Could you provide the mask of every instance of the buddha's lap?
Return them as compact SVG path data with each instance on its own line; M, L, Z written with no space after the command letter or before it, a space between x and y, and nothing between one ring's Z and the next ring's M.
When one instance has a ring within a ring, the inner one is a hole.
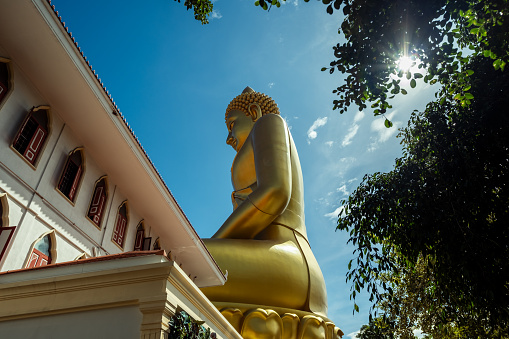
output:
M301 309L305 308L309 287L308 268L304 257L298 246L293 241L280 242L264 240L224 239L204 239L205 244L223 271L228 271L228 282L223 286L201 289L213 301L243 303Z

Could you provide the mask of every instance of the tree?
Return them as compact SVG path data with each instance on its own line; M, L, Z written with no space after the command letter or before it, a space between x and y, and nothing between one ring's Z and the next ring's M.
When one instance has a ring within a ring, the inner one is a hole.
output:
M390 282L382 278L387 275L397 277L414 271L420 257L427 258L426 266L433 275L425 291L432 302L421 304L426 310L440 309L440 317L435 318L433 326L453 325L468 328L470 337L509 336L509 279L506 273L509 268L509 141L509 117L506 112L509 106L509 78L506 73L495 70L491 61L478 56L465 65L477 75L469 80L470 92L475 97L468 106L460 102L439 100L428 104L424 112L414 112L407 127L400 134L403 146L403 157L397 160L393 171L365 176L363 181L356 190L344 203L346 215L339 217L338 229L350 232L350 241L355 247L355 266L350 262L347 279L353 282L353 297L365 286L375 304L386 303L389 313L397 314L399 300L394 288L399 286L397 278Z
M213 4L211 0L185 0L184 4L188 10L193 9L195 19L199 21L203 24L209 24L208 17L213 11ZM181 0L174 0L176 1L181 2Z
M396 94L407 94L407 89L401 87L401 78L406 77L410 82L410 87L415 88L418 81L442 84L437 96L440 101L459 102L463 105L468 105L472 99L469 82L472 71L466 66L473 57L483 56L491 60L495 69L504 70L509 58L509 0L424 0L322 0L329 15L340 9L344 15L338 33L342 34L347 41L333 47L335 59L327 67L323 67L322 71L328 70L332 74L336 71L346 75L345 82L332 91L340 97L333 102L335 109L345 112L350 105L356 105L361 110L366 109L369 103L375 115L383 114L392 107L390 103ZM254 4L269 10L273 5L280 7L280 0L257 0ZM401 69L398 64L402 57L409 58L417 68ZM388 127L393 125L387 122Z
M424 112L414 112L407 127L401 133L404 155L397 160L393 172L367 175L354 193L344 202L345 212L338 220L338 229L350 232L350 242L356 247L346 279L352 281L352 298L363 288L367 289L375 306L385 305L385 313L402 322L397 304L406 302L398 292L408 292L407 278L412 277L421 258L426 258L425 265L432 277L419 292L421 315L432 314L429 331L439 328L466 329L470 337L509 336L509 280L506 273L509 260L509 199L508 190L509 178L508 99L509 81L505 68L509 58L509 0L379 0L323 0L329 14L341 9L344 15L339 33L344 35L346 42L333 46L335 59L321 71L340 72L346 75L344 82L333 91L340 97L334 101L334 108L344 113L351 104L362 110L371 107L375 116L383 114L392 107L390 103L394 96L408 93L401 85L401 79L406 76L412 89L421 81L439 85L437 100L428 104ZM260 0L255 3L267 10L280 2ZM406 56L415 67L403 69L397 63ZM386 120L386 127L392 127L390 121Z
M352 297L366 287L375 306L387 301L386 305L395 305L398 290L401 277L410 276L421 257L426 258L426 266L434 275L424 291L432 302L420 305L429 311L440 309L440 316L433 320L434 325L468 329L470 336L508 336L509 280L506 273L509 260L508 239L508 192L509 150L507 109L509 105L507 97L509 80L504 70L509 58L509 0L379 0L322 0L331 15L341 9L344 15L339 33L344 35L346 42L333 46L335 59L321 71L340 72L346 75L344 82L333 91L340 97L334 101L334 108L344 113L351 104L362 110L370 107L375 115L383 114L392 107L390 103L394 96L408 93L401 85L401 79L406 76L412 89L421 81L439 85L437 100L428 104L424 112L414 112L407 127L401 133L404 155L397 160L393 172L368 175L344 204L346 214L338 219L338 229L350 232L350 242L356 247L354 260L350 262L347 280L352 281ZM409 58L415 68L401 69L397 63L403 57ZM260 0L255 3L267 10L280 2ZM390 306L385 312L397 314L398 308ZM384 280L388 275L394 278L391 282ZM387 120L386 127L393 125Z
M377 319L372 319L368 325L362 325L360 330L356 337L358 339L394 339L395 337L393 333L392 334L392 329L390 325L385 322L382 318L375 318Z

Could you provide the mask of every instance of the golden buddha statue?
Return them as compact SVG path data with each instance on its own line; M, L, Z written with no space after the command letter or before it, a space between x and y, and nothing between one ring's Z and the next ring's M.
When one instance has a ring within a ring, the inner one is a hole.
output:
M343 333L326 318L327 308L326 289L322 273L310 247L307 237L304 216L304 202L302 174L298 155L292 136L274 101L265 94L258 93L247 87L240 95L233 99L227 108L225 117L228 130L227 144L232 146L237 152L231 170L233 188L232 199L234 210L211 239L204 239L205 244L223 271L228 271L228 278L225 286L202 288L203 292L222 312L244 337L283 338L335 338ZM301 328L304 323L313 325L306 325L307 330Z

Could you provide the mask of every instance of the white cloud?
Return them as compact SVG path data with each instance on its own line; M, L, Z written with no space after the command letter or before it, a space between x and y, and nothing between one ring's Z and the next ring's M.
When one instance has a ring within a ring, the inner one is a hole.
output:
M333 220L337 219L339 215L344 213L344 208L345 207L341 206L337 208L332 212L325 214L324 216L332 220Z
M355 178L353 178L347 181L348 185L349 184L359 179Z
M295 6L296 8L299 4L298 0L285 0L287 1L280 0L280 1L282 5L291 4Z
M324 143L328 146L331 147L332 147L334 143L334 141L328 141Z
M353 339L357 338L357 334L361 333L359 332L361 331L357 331L346 335L347 338Z
M310 143L310 140L314 139L318 136L317 135L316 129L326 124L328 119L329 118L325 117L323 118L319 118L316 120L314 122L307 132L308 139L308 143Z
M349 129L342 142L342 146L344 147L348 145L352 142L353 137L357 134L359 126L360 125L354 124L349 128Z
M274 82L270 82L268 85L269 88L274 88L272 87L276 84Z
M210 18L213 19L220 19L222 18L222 14L218 11L217 10L213 10L211 14L210 13Z
M357 134L359 127L357 123L361 121L364 118L365 114L363 111L358 111L354 117L353 123L352 124L349 128L347 133L344 138L342 142L342 147L346 147L347 145L351 144L353 137Z
M402 124L398 121L394 121L394 118L397 113L396 110L383 117L383 116L376 119L371 123L371 131L376 132L377 136L373 138L371 143L368 148L368 151L371 152L377 149L381 143L385 142L398 131L398 127ZM393 126L389 128L385 127L386 118L392 122Z
M358 111L355 116L353 122L356 123L360 122L364 117L365 115L366 114L362 111Z
M349 193L347 189L346 184L343 184L341 187L337 188L337 191L343 193L343 195L349 195Z

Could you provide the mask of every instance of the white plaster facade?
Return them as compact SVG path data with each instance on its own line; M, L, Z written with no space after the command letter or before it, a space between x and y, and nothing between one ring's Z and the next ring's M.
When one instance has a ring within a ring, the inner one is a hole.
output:
M84 253L89 257L133 250L137 224L144 219L146 237L152 237L152 245L159 236L161 245L200 286L224 284L224 276L178 205L104 87L89 65L47 0L22 0L18 1L0 0L0 31L10 33L0 35L0 61L8 65L10 89L0 104L0 194L6 194L8 226L16 226L16 230L0 263L0 271L24 268L30 248L43 233L55 231L57 259L52 262L72 260ZM32 107L47 106L49 114L48 136L34 166L13 148L13 141ZM57 186L69 153L81 147L83 156L83 174L73 203L58 190ZM96 181L107 176L108 194L100 229L86 217ZM123 249L111 241L118 208L123 201L128 201L128 224Z

